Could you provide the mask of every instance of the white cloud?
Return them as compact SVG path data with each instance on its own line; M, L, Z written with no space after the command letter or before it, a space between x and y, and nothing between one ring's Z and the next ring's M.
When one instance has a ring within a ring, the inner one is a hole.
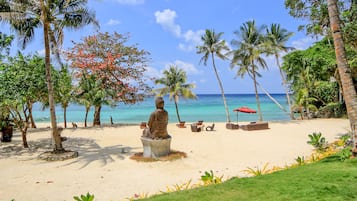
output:
M156 11L155 14L156 19L156 23L160 24L164 29L172 33L178 38L184 39L184 42L180 43L179 42L178 48L183 51L189 51L187 52L194 51L196 47L196 46L200 44L202 34L204 34L204 30L196 30L198 31L189 30L184 33L182 33L180 25L176 24L175 19L177 15L175 11L168 9L166 9L162 11Z
M175 24L175 18L177 17L176 12L169 9L165 9L164 11L160 12L161 11L156 11L155 14L156 19L156 23L160 24L163 28L173 33L175 36L180 37L181 33L181 28L179 25Z
M299 40L293 41L292 42L292 46L298 50L304 50L308 48L314 43L318 41L319 41L319 39L315 39L311 37L306 37Z
M117 2L121 4L132 5L144 4L145 2L145 0L115 0L115 2Z
M119 20L111 19L105 24L111 26L117 25L121 23Z
M156 78L154 79L161 77L162 75L163 74L156 69L152 67L146 67L146 70L145 75L150 78Z
M45 49L40 50L36 51L39 56L43 56L44 58L45 54Z
M200 72L193 64L184 62L184 61L179 60L175 60L175 61L171 63L167 63L165 66L166 69L170 69L168 68L173 65L178 67L178 68L182 69L188 74L199 74Z

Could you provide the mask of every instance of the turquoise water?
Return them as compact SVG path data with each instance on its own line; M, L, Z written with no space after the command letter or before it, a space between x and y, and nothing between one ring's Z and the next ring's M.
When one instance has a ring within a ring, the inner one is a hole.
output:
M194 122L198 120L203 120L206 122L226 122L225 109L223 103L222 97L220 94L198 95L198 100L190 100L180 99L178 103L181 120L188 122ZM101 117L102 123L109 123L112 116L114 123L138 123L143 121L147 121L150 114L155 108L154 101L154 97L151 97L142 102L132 105L119 104L118 106L113 108L105 106L102 108ZM227 94L226 97L232 123L237 121L237 113L232 111L233 109L244 106L257 110L256 102L254 94ZM289 115L283 111L271 100L266 95L260 94L260 99L261 107L264 121L280 121L289 120ZM74 105L75 104L69 106L67 113L67 122L83 122L84 118L85 110L84 106ZM34 115L36 122L50 122L50 117L49 110L41 110L39 105L34 106ZM178 122L176 114L175 106L173 101L169 101L168 97L164 97L165 101L165 108L169 114L169 122ZM238 121L255 121L259 119L258 114L252 114L238 113ZM288 109L286 98L284 94L272 94L273 97L283 106ZM57 122L63 122L63 111L61 107L56 107ZM92 123L93 115L93 107L88 116L88 122Z

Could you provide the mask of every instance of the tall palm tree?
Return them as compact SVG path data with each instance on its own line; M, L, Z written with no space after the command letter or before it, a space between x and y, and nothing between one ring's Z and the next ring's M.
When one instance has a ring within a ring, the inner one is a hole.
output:
M257 106L258 109L259 119L261 122L263 119L261 109L260 107L259 96L257 88L257 75L258 77L262 76L258 73L259 67L263 68L267 68L267 64L262 56L262 54L266 52L264 37L262 33L266 26L257 27L254 20L245 23L240 27L239 31L235 31L234 33L238 38L238 40L233 39L231 44L238 49L232 51L233 57L231 63L232 67L236 66L240 66L237 72L237 76L245 77L243 76L247 74L253 79Z
M283 85L286 95L289 108L290 112L290 115L291 119L294 119L294 113L293 113L291 101L287 84L286 80L286 76L283 71L281 67L281 65L279 61L279 53L282 52L287 52L294 49L293 47L287 47L285 44L294 33L293 32L289 32L285 29L281 29L280 25L278 24L273 24L275 23L271 24L269 30L267 27L266 31L267 35L266 39L267 39L268 50L268 54L271 54L275 56L276 62L279 69L282 80Z
M0 20L9 23L11 27L15 30L20 37L23 49L26 45L26 44L34 38L35 29L42 27L43 31L45 55L45 59L46 77L48 92L53 140L54 140L54 153L61 153L65 151L63 147L60 135L58 131L56 118L53 85L51 75L51 63L50 58L51 50L58 58L59 52L58 50L63 41L63 29L66 28L78 29L88 24L93 23L97 25L95 18L95 14L86 8L87 0L41 0L37 1L29 0L2 0L0 8Z
M337 63L337 66L341 80L342 85L343 93L352 131L353 133L353 139L354 145L352 151L357 156L357 100L356 91L353 83L351 70L349 66L347 61L342 32L341 28L338 8L337 4L337 0L328 0L328 9L330 24L334 41L335 51Z
M211 56L213 68L220 88L225 108L226 112L226 114L227 122L231 122L230 116L227 104L221 79L220 79L215 63L215 55L219 58L225 60L226 58L225 53L222 51L229 51L229 49L225 41L221 39L223 32L216 34L214 30L210 30L206 29L205 33L201 38L203 45L199 46L197 46L197 54L203 54L202 58L200 60L200 64L203 60L205 66L206 65L209 58Z
M187 79L186 73L184 70L180 69L176 66L169 66L171 67L167 70L163 71L164 77L161 78L154 81L156 82L154 83L164 85L163 89L162 87L154 90L157 91L159 96L163 96L164 95L169 94L169 96L170 100L174 100L178 121L181 122L181 119L179 113L178 105L179 97L181 97L191 99L197 99L197 96L190 90L196 86L193 84L188 84L186 83Z

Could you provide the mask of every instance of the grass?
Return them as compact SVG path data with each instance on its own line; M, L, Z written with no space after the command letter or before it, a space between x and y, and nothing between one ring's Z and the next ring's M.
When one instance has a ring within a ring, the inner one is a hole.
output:
M245 178L233 178L221 184L211 185L204 187L164 194L154 196L143 200L150 201L180 201L185 200L210 201L215 200L226 201L259 201L263 200L282 201L310 201L314 200L329 201L357 201L357 158L347 160L343 162L339 161L337 157L331 156L318 162L304 165L297 167L260 176Z

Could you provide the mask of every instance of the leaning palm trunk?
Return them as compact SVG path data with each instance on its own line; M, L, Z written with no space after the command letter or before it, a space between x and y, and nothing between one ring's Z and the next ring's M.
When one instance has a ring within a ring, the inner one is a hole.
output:
M262 91L278 106L281 110L289 114L290 116L290 114L278 101L269 94L270 93L266 91L257 80L256 82L257 86L259 86ZM251 75L249 76L253 79Z
M225 108L226 114L227 122L231 122L230 116L226 100L223 87L222 83L220 79L215 65L214 55L215 54L211 53L213 66L215 73L217 79L219 84L222 95L223 100Z
M284 74L281 68L281 67L278 56L277 54L275 55L277 63L280 73L282 80L283 85L286 95L287 100L290 113L290 117L293 121L295 119L294 117L294 113L293 113L291 101L287 85L286 79Z
M45 56L46 79L47 81L48 93L50 109L51 122L52 130L52 134L54 142L54 151L55 153L59 152L59 153L64 151L64 149L62 145L62 141L57 128L56 114L55 111L54 97L53 95L54 93L52 83L51 74L50 53L49 32L49 25L47 17L48 15L43 0L40 1L42 13L41 19L42 17L44 32Z
M255 94L256 98L256 102L259 116L259 121L263 121L262 113L261 110L260 105L259 96L257 88L257 84L256 77L255 73L253 73L252 78L253 76L254 86ZM254 68L253 67L253 72L254 72Z
M328 0L328 9L330 21L331 28L334 41L335 52L336 56L337 64L338 69L341 80L343 90L343 94L345 101L348 116L350 121L350 125L352 130L353 143L353 147L352 152L357 156L357 129L356 131L357 123L357 101L356 90L355 90L352 78L352 73L347 61L346 56L342 33L340 27L340 22L338 9L337 4L337 0Z

